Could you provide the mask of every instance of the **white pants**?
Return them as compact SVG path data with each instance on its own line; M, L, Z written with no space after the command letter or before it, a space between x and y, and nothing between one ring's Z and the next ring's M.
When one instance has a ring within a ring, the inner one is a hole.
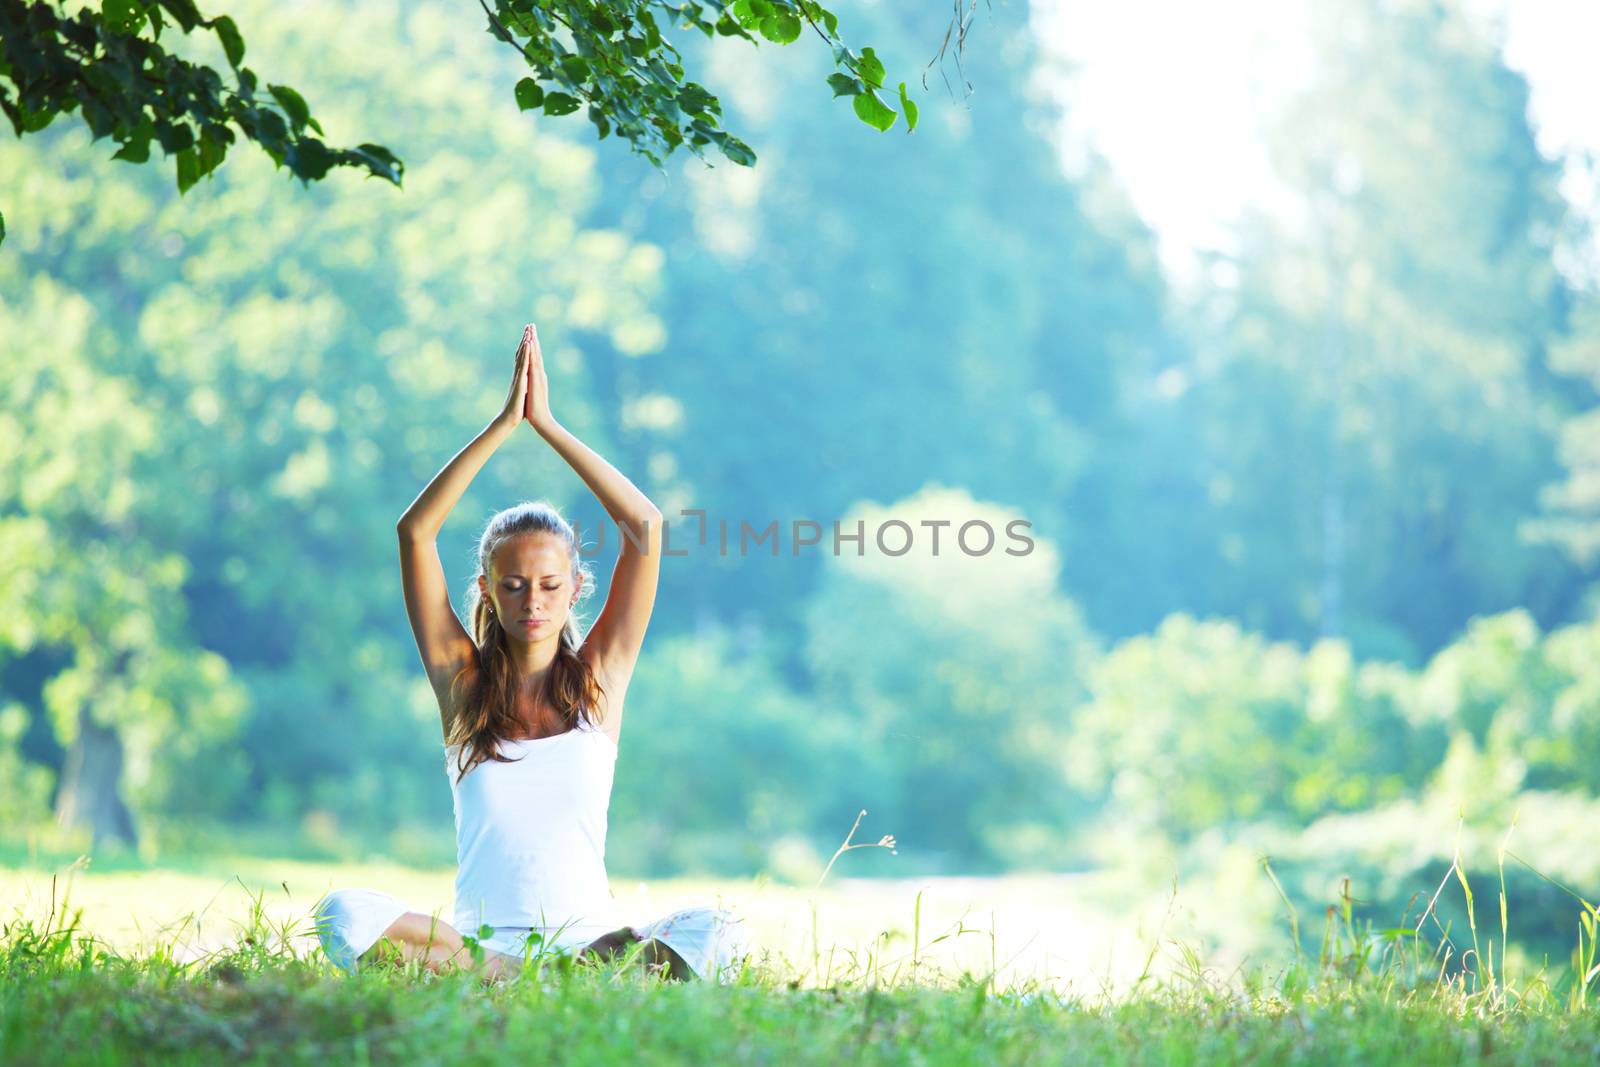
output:
M640 940L657 939L677 953L699 977L724 982L732 980L749 951L746 920L726 908L689 908L633 929ZM390 894L368 888L339 889L322 898L314 912L316 930L325 953L341 969L353 973L358 961L399 917L414 910ZM576 951L617 927L589 924L570 924L564 927L496 927L492 936L480 942L484 946L515 957L524 956L532 931L542 936L534 951ZM461 935L476 936L476 931L462 930Z

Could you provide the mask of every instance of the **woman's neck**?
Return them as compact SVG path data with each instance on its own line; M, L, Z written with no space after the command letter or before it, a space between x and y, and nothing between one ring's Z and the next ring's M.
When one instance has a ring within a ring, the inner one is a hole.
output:
M554 639L526 645L512 645L509 650L511 660L516 668L519 680L519 687L533 694L541 693L546 678L557 654L560 637L559 633Z

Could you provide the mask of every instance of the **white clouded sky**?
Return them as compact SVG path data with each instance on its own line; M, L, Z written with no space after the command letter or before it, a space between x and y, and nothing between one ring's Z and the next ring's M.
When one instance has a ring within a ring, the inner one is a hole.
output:
M1121 175L1138 210L1161 236L1163 260L1178 274L1188 273L1195 249L1227 247L1230 221L1243 203L1270 201L1277 195L1259 132L1264 122L1296 88L1307 61L1305 4L1318 0L1056 0L1054 11L1036 16L1051 47L1079 66L1067 93L1070 127L1105 155ZM1552 156L1573 150L1600 151L1600 64L1593 53L1600 36L1600 4L1590 0L1473 0L1474 10L1505 19L1507 62L1530 80L1532 113L1542 150ZM1578 170L1571 170L1563 191L1586 210L1594 208L1595 193Z

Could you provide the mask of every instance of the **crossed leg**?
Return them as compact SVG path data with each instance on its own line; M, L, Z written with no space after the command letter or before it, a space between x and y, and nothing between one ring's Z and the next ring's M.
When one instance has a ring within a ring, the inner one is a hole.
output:
M362 962L421 962L428 970L438 973L453 970L478 970L484 981L490 982L514 973L521 967L522 958L483 946L481 963L474 958L461 935L451 925L429 915L409 911L393 922L361 958ZM660 973L673 980L685 981L693 978L695 974L679 954L658 939L643 941L639 957L650 973ZM599 937L579 951L576 958L580 964L589 965L616 957L641 941L632 927L624 927Z

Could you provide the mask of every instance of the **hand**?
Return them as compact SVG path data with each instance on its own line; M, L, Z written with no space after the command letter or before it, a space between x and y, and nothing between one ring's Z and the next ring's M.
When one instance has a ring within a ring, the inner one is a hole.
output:
M555 424L549 406L549 385L535 326L530 324L525 327L524 340L529 356L528 383L522 416L538 431Z
M524 418L529 390L529 372L532 361L530 357L530 343L532 339L532 325L526 327L521 341L516 351L516 364L513 378L503 410L495 419L496 425L508 430L513 428Z

